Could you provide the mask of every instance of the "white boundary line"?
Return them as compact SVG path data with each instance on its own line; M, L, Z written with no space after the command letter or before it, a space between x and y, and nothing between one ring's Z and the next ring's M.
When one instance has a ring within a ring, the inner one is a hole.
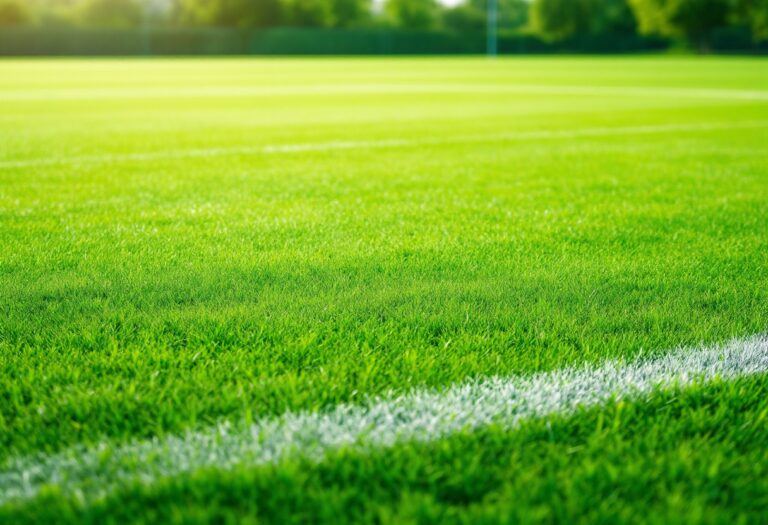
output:
M66 496L78 499L85 504L132 483L151 485L159 480L209 468L226 470L234 467L274 464L293 456L320 461L330 452L347 446L363 451L409 441L430 442L457 433L496 424L513 430L522 420L572 413L581 408L599 406L621 398L635 398L665 388L707 383L719 378L725 380L768 372L768 336L756 336L732 341L724 345L690 350L678 350L659 357L631 362L609 361L599 367L572 368L525 377L491 378L457 385L444 390L416 390L406 395L372 399L361 405L343 404L324 412L290 412L279 417L263 419L247 426L223 423L216 427L169 437L113 446L106 443L94 448L79 447L54 455L10 459L0 470L0 505L35 499L46 486L53 486Z
M722 122L687 124L643 125L619 127L600 127L569 130L538 130L479 135L469 135L453 137L439 137L419 139L392 139L335 141L311 143L278 144L258 146L245 146L168 150L119 154L109 154L26 159L20 160L0 160L0 170L38 167L120 162L142 162L158 160L200 158L242 155L268 155L341 150L373 149L503 141L523 141L568 138L614 136L623 134L630 135L638 135L677 132L688 132L733 129L768 128L768 121L750 121L737 123Z
M0 90L0 102L40 101L47 102L52 101L166 99L264 97L377 95L422 94L465 94L469 95L486 94L528 94L539 95L643 97L722 100L729 101L768 101L768 90L755 89L703 88L636 86L616 86L570 85L554 86L550 84L514 84L512 79L508 84L489 85L485 84L437 83L369 83L321 84L301 86L291 85L257 86L207 86L199 87L179 86L126 88L122 87L9 90Z

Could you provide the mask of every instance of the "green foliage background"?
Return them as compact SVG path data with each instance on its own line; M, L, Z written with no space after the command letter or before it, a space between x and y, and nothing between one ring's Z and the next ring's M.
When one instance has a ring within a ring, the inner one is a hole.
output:
M413 31L441 31L467 35L485 32L487 0L466 0L452 8L434 0L386 0L382 3L365 0L0 0L0 27L26 26L30 25L123 28L152 26L191 27L222 27L248 29L283 27L312 28L386 28ZM754 42L768 40L768 0L499 0L499 27L501 34L533 35L550 42L589 37L606 38L640 34L670 37L700 51L709 51L719 32L729 28L740 31Z

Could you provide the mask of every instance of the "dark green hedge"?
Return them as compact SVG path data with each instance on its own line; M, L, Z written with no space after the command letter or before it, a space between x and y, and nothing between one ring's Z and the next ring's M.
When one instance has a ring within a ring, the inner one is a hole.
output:
M411 32L396 30L372 29L346 30L281 28L258 31L244 31L229 29L201 29L167 28L112 30L104 29L42 28L0 29L0 56L44 56L67 55L83 56L160 55L330 55L481 54L485 51L485 34L457 34L437 32ZM669 46L667 40L629 35L584 36L557 43L549 43L531 35L506 35L499 38L499 51L504 54L545 53L618 53L652 51L664 49ZM721 45L725 51L756 51L751 41L745 42L742 35L735 37L725 35L715 41L714 49Z

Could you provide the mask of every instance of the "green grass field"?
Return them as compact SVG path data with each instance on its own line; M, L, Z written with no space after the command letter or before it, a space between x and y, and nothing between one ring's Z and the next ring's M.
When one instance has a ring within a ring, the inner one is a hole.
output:
M495 424L371 448L343 446L316 458L296 452L270 462L209 465L151 479L131 475L141 462L126 461L117 479L95 467L93 480L109 478L110 489L98 493L84 480L48 478L39 491L11 498L17 465L99 451L107 465L114 450L184 436L227 422L238 429L289 413L325 413L342 404L356 405L493 377L516 378L637 359L764 334L768 326L768 62L761 58L631 58L404 59L12 60L0 61L0 523L216 522L221 523L765 523L768 518L768 375L762 372L683 387L672 384L638 397L522 420L518 426Z

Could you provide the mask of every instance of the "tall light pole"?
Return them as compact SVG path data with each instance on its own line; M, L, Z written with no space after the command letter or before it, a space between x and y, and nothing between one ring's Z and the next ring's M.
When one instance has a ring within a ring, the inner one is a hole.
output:
M487 55L490 57L496 57L498 53L498 41L497 37L498 15L498 7L497 0L487 0Z

